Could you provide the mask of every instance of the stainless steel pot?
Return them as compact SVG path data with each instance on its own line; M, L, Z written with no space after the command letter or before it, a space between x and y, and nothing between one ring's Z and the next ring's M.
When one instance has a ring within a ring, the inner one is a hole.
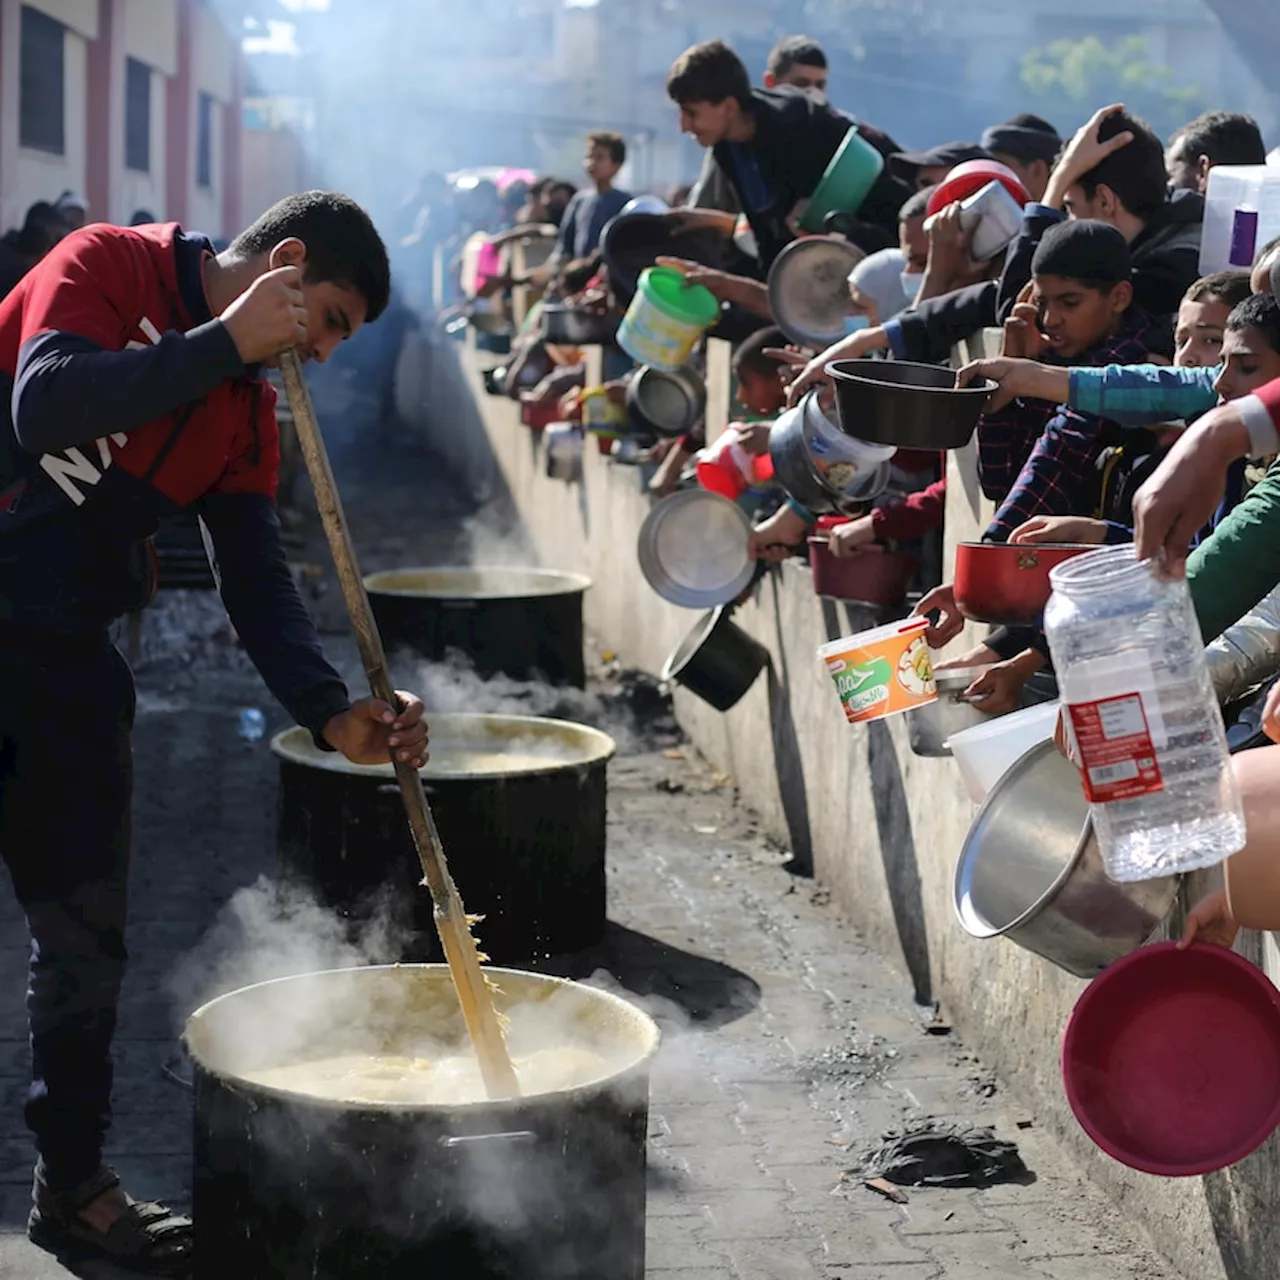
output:
M848 275L864 256L864 252L840 237L811 236L792 241L777 257L769 273L767 286L771 311L788 338L803 346L824 349L845 335L845 318L850 309Z
M550 425L544 433L543 440L546 449L545 468L548 477L571 483L580 480L582 475L583 443L582 430L578 427L564 422Z
M770 452L776 478L798 503L814 514L837 513L846 514L875 497L887 481L892 449L857 440L841 432L821 410L817 392L811 392L800 404L777 419L770 433Z
M938 696L936 701L925 706L911 709L907 714L909 743L914 754L926 757L951 757L951 751L944 745L952 735L985 722L989 717L980 710L981 702L966 699L963 692L989 667L956 668L934 673Z
M703 416L706 403L706 388L703 379L692 367L687 365L673 372L642 366L631 380L627 390L627 407L634 421L662 436L679 436L692 429Z
M544 304L541 314L542 335L548 343L578 346L604 345L612 342L616 334L618 323L617 318L606 313L575 308L560 304Z
M954 883L954 906L961 924L971 936L984 939L1004 936L1080 978L1093 978L1110 963L1145 943L1168 915L1178 894L1177 876L1119 884L1106 877L1077 770L1049 741L1033 747L1001 777L976 815L961 852Z

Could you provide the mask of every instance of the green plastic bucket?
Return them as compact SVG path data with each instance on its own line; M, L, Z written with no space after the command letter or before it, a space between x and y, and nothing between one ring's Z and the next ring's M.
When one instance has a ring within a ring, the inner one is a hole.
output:
M861 136L856 126L850 128L828 165L810 200L808 207L798 221L801 229L816 233L822 231L824 220L829 213L837 211L855 214L883 171L885 162L883 156Z
M635 295L617 332L616 340L621 349L639 363L670 372L681 369L706 331L716 324L720 315L720 304L713 294L702 285L689 285L679 271L655 266L641 273Z

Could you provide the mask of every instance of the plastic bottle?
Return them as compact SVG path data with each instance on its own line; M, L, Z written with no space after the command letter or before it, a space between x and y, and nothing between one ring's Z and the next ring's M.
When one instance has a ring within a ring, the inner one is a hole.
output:
M261 740L266 730L266 719L262 712L255 708L247 708L240 711L238 719L238 735L247 742L255 742Z
M1044 624L1106 870L1116 882L1154 878L1214 865L1243 847L1246 826L1231 766L1222 718L1209 678L1200 635L1186 583L1159 577L1150 562L1137 562L1132 543L1091 552L1055 567L1050 574L1053 593L1045 609Z

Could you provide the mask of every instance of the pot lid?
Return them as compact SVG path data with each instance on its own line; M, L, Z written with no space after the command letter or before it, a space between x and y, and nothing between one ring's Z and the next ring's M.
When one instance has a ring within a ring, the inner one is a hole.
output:
M655 505L641 527L637 548L640 567L651 587L667 601L685 608L712 608L736 600L750 584L757 565L748 552L751 529L749 518L733 501L700 488L679 491Z
M451 713L428 716L431 760L419 771L423 779L495 778L553 772L609 761L616 752L616 741L597 729L566 721L537 717ZM395 774L391 763L370 766L354 764L337 752L325 752L316 747L308 730L296 727L278 733L271 741L271 751L283 761L346 776L394 780Z

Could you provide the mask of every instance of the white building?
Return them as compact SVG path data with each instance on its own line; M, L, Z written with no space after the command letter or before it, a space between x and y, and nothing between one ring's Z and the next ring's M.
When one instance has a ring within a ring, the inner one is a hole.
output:
M215 237L233 235L243 223L240 202L241 76L238 37L197 0L0 0L0 219L6 227L19 224L28 205L70 189L88 199L92 218L124 223L143 209L161 220L175 220Z

